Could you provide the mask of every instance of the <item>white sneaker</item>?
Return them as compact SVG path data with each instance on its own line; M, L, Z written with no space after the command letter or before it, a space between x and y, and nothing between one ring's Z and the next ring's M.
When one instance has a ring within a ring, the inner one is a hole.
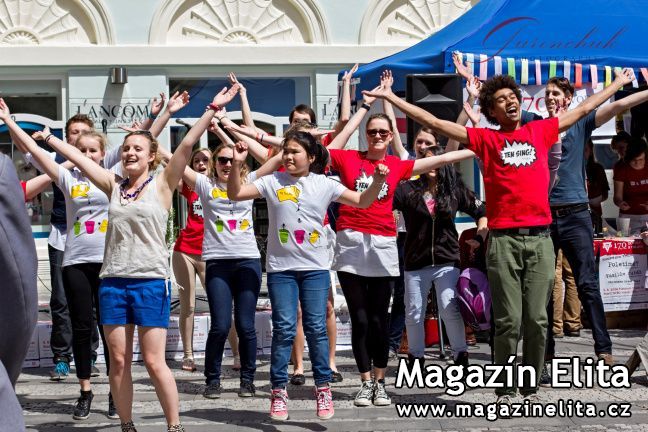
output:
M376 381L374 385L373 405L378 406L387 406L391 404L391 399L386 391L384 381Z

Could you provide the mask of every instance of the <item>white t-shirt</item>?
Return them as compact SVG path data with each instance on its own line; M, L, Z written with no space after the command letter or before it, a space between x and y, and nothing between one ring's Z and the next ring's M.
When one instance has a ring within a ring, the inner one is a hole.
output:
M201 200L203 209L204 225L203 251L202 256L203 260L220 259L260 258L253 227L252 212L253 200L239 201L231 201L227 196L227 185L216 181L202 174L197 174L195 190ZM246 179L248 183L256 180L256 172L251 172Z
M109 201L107 196L91 182L76 168L69 170L59 166L59 176L57 184L65 196L67 224L67 235L64 253L63 266L84 263L103 263L104 249L108 220L108 213Z
M337 199L347 188L340 183L325 176L311 173L307 176L296 178L285 172L277 172L256 180L254 184L267 201L269 216L267 259L267 272L275 272L291 270L301 271L330 269L325 231L323 221L329 204Z

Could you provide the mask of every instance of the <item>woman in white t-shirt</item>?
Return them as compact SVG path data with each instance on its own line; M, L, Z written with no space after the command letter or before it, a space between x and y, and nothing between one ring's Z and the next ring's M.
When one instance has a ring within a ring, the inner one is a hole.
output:
M108 197L76 168L69 170L58 163L9 117L9 109L0 98L0 117L7 125L20 149L31 154L35 162L60 188L65 197L67 220L67 233L62 266L63 284L67 300L72 328L72 345L77 377L80 385L80 394L73 411L73 419L82 420L88 419L93 398L90 381L93 356L92 347L92 329L100 319L94 316L94 309L99 316L98 299L99 275L103 261L105 240L108 223ZM91 160L100 164L105 154L105 137L99 133L87 131L81 133L75 143L75 147ZM108 360L108 351L101 325L99 329L105 349L105 355ZM53 137L50 133L44 142L52 141ZM113 416L115 408L109 409Z
M309 347L317 396L317 415L321 420L333 417L334 411L330 387L331 371L328 361L328 343L325 322L329 283L329 262L323 222L327 207L334 201L357 207L368 207L378 195L388 171L383 165L376 168L373 178L373 183L364 193L352 192L341 184L321 174L326 166L327 158L326 150L310 134L303 132L288 133L284 139L282 160L286 171L256 179L252 184L242 185L238 178L248 151L244 143L237 144L227 190L230 199L238 201L265 197L268 203L269 221L267 260L268 289L272 307L273 334L271 356L271 381L272 389L270 415L271 419L284 420L288 418L286 385L288 381L287 367L296 330L296 316L298 299L301 304L304 330Z
M183 179L186 185L195 191L202 202L204 223L204 232L202 250L202 260L206 262L205 288L210 306L211 323L206 344L205 370L206 384L202 396L213 399L221 396L221 366L225 342L230 331L232 318L232 302L234 306L234 320L239 339L239 352L241 363L239 397L252 397L255 393L254 383L257 343L255 324L256 305L261 285L261 270L260 255L255 238L252 216L253 199L236 202L227 197L227 183L232 169L233 147L225 143L218 146L211 155L211 176L201 174L187 167ZM235 178L243 184L252 182L259 176L271 173L278 165L279 158L275 157L262 166L259 170L251 173L245 164Z

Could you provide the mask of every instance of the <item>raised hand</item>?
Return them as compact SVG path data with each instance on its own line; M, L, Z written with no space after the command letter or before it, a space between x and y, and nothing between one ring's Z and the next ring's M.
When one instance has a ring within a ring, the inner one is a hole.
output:
M134 121L131 125L132 126L119 126L119 128L129 133L135 132L141 130L142 123L138 121Z
M369 91L364 89L362 92L363 96L366 103L371 104L377 98L385 98L389 96L392 92L390 88L386 88L382 86L378 86L373 89Z
M453 56L453 62L458 74L468 81L472 78L473 74L471 72L469 68L461 63L461 58L458 52L454 52L452 56Z
M238 85L240 94L241 93L246 93L246 89L243 85L243 84L239 82L236 76L233 72L230 72L228 76L231 85L233 86Z
M335 132L335 130L330 130L317 128L313 128L313 129L308 130L308 133L312 135L315 138L319 138L327 135L331 133Z
M161 111L164 106L166 99L164 92L160 92L160 99L159 101L157 97L154 97L151 103L151 107L150 109L151 115L155 117L160 114Z
M466 90L468 91L469 95L476 99L479 98L480 91L482 86L482 82L480 81L478 77L474 76L472 78L467 80L466 85Z
M373 175L373 180L377 182L382 183L385 181L386 177L389 173L389 169L386 165L382 164L378 164L375 169Z
M0 98L0 120L6 121L10 116L11 114L10 110L8 106L5 102L4 99Z
M345 72L343 76L342 81L350 82L353 76L353 75L357 70L359 66L357 62L349 71L345 71Z
M177 112L186 106L189 102L190 97L187 91L180 93L177 90L170 98L167 105L167 109L169 113L173 114Z
M386 70L382 72L381 77L380 84L381 82L381 87L388 88L386 89L391 89L394 81L393 76L391 70Z
M634 72L632 68L625 68L621 71L615 70L615 82L621 86L624 86L631 83L635 78Z
M234 148L233 157L234 161L244 163L247 157L248 153L248 148L247 144L241 141L236 142Z
M44 141L46 137L50 135L50 130L46 125L42 131L36 131L32 134L32 138L37 141Z
M241 87L239 83L234 83L228 90L225 86L214 98L212 103L220 107L224 106L230 102L236 95Z
M471 104L465 101L463 107L469 119L472 122L473 126L478 126L480 122L481 115L480 114L480 106L479 108L478 106L476 110L473 110Z

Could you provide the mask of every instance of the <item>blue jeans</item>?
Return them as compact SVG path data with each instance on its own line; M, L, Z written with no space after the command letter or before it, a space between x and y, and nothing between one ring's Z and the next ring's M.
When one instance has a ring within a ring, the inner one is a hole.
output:
M272 337L270 379L273 389L280 388L285 388L288 378L287 368L296 331L297 310L298 300L301 304L303 329L308 344L315 384L320 386L330 382L331 372L329 361L328 338L326 330L326 316L328 292L330 284L329 270L313 270L311 271L288 271L268 273L267 278L268 288L272 309L272 317L273 333Z
M551 233L555 250L561 249L571 266L576 283L578 294L584 310L591 324L594 342L594 349L596 354L612 352L612 344L607 329L604 309L598 283L598 275L593 252L593 231L591 218L587 209L566 216L558 217L554 216L551 226ZM552 358L555 353L555 344L552 331L550 329L547 333L547 343L546 358ZM551 298L547 309L550 326L553 320L553 298Z
M261 268L260 259L219 259L206 261L206 291L210 308L211 322L206 345L205 372L206 384L220 383L221 367L225 342L229 333L232 317L232 302L234 302L234 319L239 341L239 351L241 362L241 381L253 382L256 369L256 363L257 341L255 327L256 306L261 284Z

